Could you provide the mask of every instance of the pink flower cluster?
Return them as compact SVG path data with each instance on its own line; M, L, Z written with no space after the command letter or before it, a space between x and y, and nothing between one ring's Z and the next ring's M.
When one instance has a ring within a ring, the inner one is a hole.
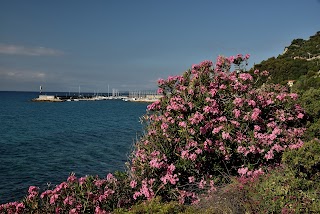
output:
M23 202L16 202L0 205L0 213L67 213L71 214L90 213L95 213L106 214L113 210L115 206L114 204L120 206L119 201L125 200L120 198L115 198L116 191L122 191L123 184L119 183L113 174L109 173L104 180L93 176L77 178L73 173L69 176L66 182L63 182L57 185L53 189L49 189L39 194L39 188L34 186L29 186L28 195ZM128 203L130 203L130 196L128 196Z
M25 207L24 203L22 202L11 202L4 204L0 205L0 213L6 213L17 214L24 213Z
M282 86L266 85L257 89L255 84L259 78L264 78L268 75L267 71L254 71L252 74L244 71L243 66L250 56L239 54L228 58L219 56L215 67L208 60L194 66L181 76L170 77L166 80L159 81L159 86L162 90L164 95L158 102L148 106L149 111L146 117L147 130L141 141L136 143L136 149L132 154L131 165L133 181L142 181L151 178L155 179L152 188L159 194L163 194L167 197L177 197L175 193L180 193L179 200L184 201L187 197L191 202L197 200L196 193L192 191L192 185L196 185L201 189L214 189L213 180L222 181L221 170L240 176L253 177L263 173L269 166L277 165L284 150L298 148L303 145L301 138L304 131L303 124L304 112L302 108L296 104L297 95L289 92ZM149 188L146 182L142 183L138 182L131 186L139 190L136 195L142 196L141 187ZM233 63L237 72L230 72ZM157 157L151 154L157 150ZM168 170L168 166L172 166L173 170Z

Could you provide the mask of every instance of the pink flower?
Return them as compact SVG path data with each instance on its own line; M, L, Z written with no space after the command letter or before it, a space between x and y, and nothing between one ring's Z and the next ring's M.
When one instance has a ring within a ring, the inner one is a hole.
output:
M74 202L74 198L72 196L68 196L64 199L64 203L63 201L64 205L72 205Z
M188 150L185 150L181 151L181 158L184 159L188 158L189 154L189 151Z
M159 162L159 159L158 158L153 158L150 162L149 161L150 167L157 168L158 168L158 169L162 167L163 163L164 162Z
M76 181L77 181L76 175L75 177L73 174L69 176L67 180L68 182L72 183Z
M189 183L191 183L195 182L195 180L194 176L190 176L189 178L188 176Z
M197 112L193 115L194 116L189 119L192 125L193 124L197 124L203 120L204 118L204 117L201 113Z
M222 138L225 139L231 139L230 134L226 132L223 131L222 134Z
M256 125L254 125L254 130L256 131L260 131L261 130L260 126Z
M60 207L56 207L55 210L55 214L60 214L62 212L62 208Z
M182 128L186 128L187 125L186 122L182 121L180 123L179 121L179 126L184 127Z
M154 193L152 189L153 188L148 188L147 184L147 180L143 180L142 183L142 188L141 186L140 191L141 195L143 195L149 200L153 198L154 197ZM134 196L135 197L136 197L139 195L135 193Z
M34 192L37 192L38 191L38 187L34 186L30 186L28 192L30 194Z
M218 92L217 89L212 89L208 92L210 93L213 98L217 93Z
M243 99L242 98L238 98L238 97L234 99L233 104L240 107L243 105Z
M47 190L43 192L40 196L40 198L43 198L51 194L52 194L52 190Z
M110 173L108 173L107 176L107 181L110 181L108 182L112 181L116 181L115 177Z
M285 149L283 147L278 144L275 144L272 148L272 150L274 150L278 152L282 151Z
M202 181L200 181L198 186L199 186L200 189L203 189L206 183L207 182L203 179L200 180Z
M69 213L70 214L78 214L79 213L76 208L74 208L70 210Z
M240 125L241 124L237 121L233 120L229 121L236 127L239 127Z
M248 171L248 167L244 167L246 168L240 168L238 169L238 173L242 176L246 175L246 174Z
M257 120L258 117L261 112L261 110L257 108L255 108L254 107L253 112L251 116L251 118L253 121Z
M167 169L168 173L171 173L171 175L176 168L174 164L170 164Z
M189 131L190 134L193 135L195 134L195 130L192 128L190 128Z
M305 114L299 113L297 117L297 118L301 119L305 116L303 115Z
M165 80L161 79L157 79L159 80L157 82L160 87L162 85L165 84Z
M274 155L274 154L272 150L270 150L270 152L269 150L265 156L266 159L268 160L273 159Z
M253 174L254 177L256 177L265 173L264 172L260 167L259 169L254 171Z
M173 174L166 174L165 176L160 178L161 181L165 184L169 183L168 182L168 180L171 184L175 185L176 183L179 179L177 176L177 174L171 175Z
M139 192L135 192L133 196L133 198L136 200L139 196L143 195Z
M263 71L262 71L261 75L264 76L268 76L269 74L269 72L265 70Z
M164 123L161 124L161 129L165 132L168 128L168 124Z
M83 177L79 178L79 184L81 185L86 181L86 177Z
M210 180L210 191L216 191L216 187L214 185L214 181L212 180Z
M51 196L50 199L50 204L55 204L55 203L59 196L58 194L55 194Z
M291 93L290 95L291 99L296 100L297 100L298 96L299 95L295 93Z
M298 142L299 143L289 145L289 148L292 149L297 149L302 147L304 143L303 142L303 141L299 139Z
M97 179L99 180L95 180L94 183L96 187L100 188L106 181L107 180L101 179Z
M219 126L219 127L214 128L212 132L214 134L215 134L219 133L222 128L223 130L223 126Z
M25 207L25 206L22 202L20 204L19 202L16 206L16 210L18 214L19 212L19 211L23 210ZM1 208L0 210L1 212Z
M256 102L253 100L249 100L248 103L248 105L250 105L254 107L256 106Z
M193 153L189 155L189 159L193 161L195 161L197 157L198 156L194 153Z
M239 76L240 79L245 80L243 81L250 80L250 82L253 78L249 73L240 73Z
M247 151L245 147L241 146L240 145L237 149L238 154L239 153L243 153L243 154Z
M211 67L213 65L212 61L206 60L200 63L200 67Z
M197 154L201 154L202 152L202 150L198 148L195 152Z
M223 85L220 85L219 89L224 90L227 88L226 85L222 84Z
M152 152L151 155L153 157L157 157L160 153L160 152L156 150Z
M286 96L286 94L282 93L276 96L276 98L280 101L284 100L284 99Z
M95 214L107 214L107 212L99 207L98 205L95 209Z

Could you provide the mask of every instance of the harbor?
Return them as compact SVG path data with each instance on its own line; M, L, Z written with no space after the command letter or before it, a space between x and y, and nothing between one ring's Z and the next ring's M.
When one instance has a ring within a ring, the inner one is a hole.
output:
M88 101L92 101L113 100L121 100L131 102L149 102L151 103L156 101L160 99L162 95L160 95L154 92L144 92L140 91L138 92L127 92L121 93L117 92L110 94L99 94L101 95L93 94L80 94L80 92L77 96L76 94L70 95L48 95L40 93L38 97L31 100L34 102L67 102Z

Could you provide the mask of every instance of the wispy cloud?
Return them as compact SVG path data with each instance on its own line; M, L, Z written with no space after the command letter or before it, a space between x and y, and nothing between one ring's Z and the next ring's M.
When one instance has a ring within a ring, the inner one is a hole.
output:
M65 54L63 53L65 52L49 48L43 47L29 47L13 45L4 44L0 44L0 54L13 55L17 55L36 56L57 56Z
M35 80L37 81L46 79L47 74L43 71L22 70L12 69L8 69L0 67L0 77L1 79L14 80L21 80L26 81Z

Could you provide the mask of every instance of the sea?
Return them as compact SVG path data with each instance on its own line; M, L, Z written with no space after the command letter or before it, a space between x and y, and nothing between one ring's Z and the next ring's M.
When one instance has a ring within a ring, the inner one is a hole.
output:
M0 92L0 204L21 200L27 193L29 186L37 186L44 189L49 185L56 185L66 180L70 173L74 173L78 177L89 175L96 175L104 178L108 173L125 170L125 164L134 144L139 138L143 132L143 126L139 119L145 114L148 103L128 102L116 100L66 102L31 102L32 99L38 97L39 93L33 92ZM59 95L59 93L47 93L53 95Z

